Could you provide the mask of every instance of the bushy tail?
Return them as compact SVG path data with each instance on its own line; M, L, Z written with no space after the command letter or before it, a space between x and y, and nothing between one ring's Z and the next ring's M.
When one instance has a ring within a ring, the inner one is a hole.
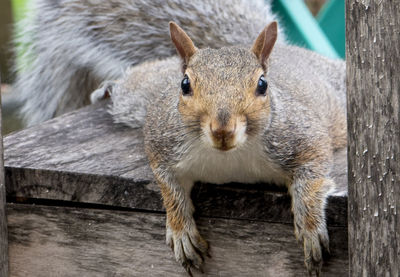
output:
M250 44L266 24L275 19L270 10L269 4L261 0L234 0L230 1L216 0L156 0L152 1L142 0L115 0L111 1L67 0L58 1L48 0L31 0L31 7L29 17L33 19L21 28L15 38L17 45L25 44L24 52L26 63L16 68L17 76L14 90L23 104L21 112L28 126L32 125L66 112L83 106L89 103L89 95L102 81L120 78L127 67L149 59L166 57L176 53L170 42L168 27L168 22L172 20L184 27L197 46L202 47L206 46L215 48L239 44Z

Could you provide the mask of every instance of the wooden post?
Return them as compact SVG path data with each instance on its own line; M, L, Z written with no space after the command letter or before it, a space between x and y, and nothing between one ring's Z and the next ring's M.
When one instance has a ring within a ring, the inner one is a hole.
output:
M349 197L348 202L350 276L390 276L397 277L400 273L400 109L400 0L346 0L346 38L347 84L348 131Z
M3 142L1 128L2 130L1 109L1 85L0 87L0 276L3 277L8 276L8 240L7 225L7 221L5 212L6 198L6 192L4 178L4 171L3 148ZM0 77L0 85L1 83L1 75Z
M9 83L11 82L11 77L9 65L11 61L12 56L12 52L10 47L11 45L12 28L11 28L13 20L12 15L11 0L0 1L0 72L2 72L3 79Z

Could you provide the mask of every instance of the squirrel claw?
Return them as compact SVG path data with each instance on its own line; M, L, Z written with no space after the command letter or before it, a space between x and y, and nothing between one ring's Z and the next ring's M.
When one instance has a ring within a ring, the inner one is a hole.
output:
M166 240L168 245L170 245L175 255L176 260L181 264L190 276L192 276L192 269L194 268L198 270L202 273L204 273L203 267L202 267L204 260L205 255L208 255L208 244L200 235L197 230L197 229L191 232L174 233L171 229L167 227L167 235Z
M314 271L316 276L321 276L321 270L323 261L322 256L322 252L321 245L324 246L328 245L328 240L325 241L321 240L322 237L327 238L327 237L316 234L311 233L305 233L303 238L305 259L304 260L309 276L313 276Z
M198 269L203 275L205 272L202 264Z
M311 277L312 277L314 272L317 277L320 277L321 275L322 262L318 263L313 262L315 261L310 261L310 262L308 265L305 261L308 272L308 275Z
M182 264L186 271L190 277L193 277L193 275L191 271L189 263L184 263Z

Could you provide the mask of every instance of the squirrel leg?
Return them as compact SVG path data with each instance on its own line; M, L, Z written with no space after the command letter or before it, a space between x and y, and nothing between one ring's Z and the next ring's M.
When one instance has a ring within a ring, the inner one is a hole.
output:
M303 243L305 259L305 264L310 276L315 272L317 276L320 276L322 265L322 252L321 245L329 252L329 240L325 216L325 207L327 200L328 194L334 184L333 181L328 178L308 177L304 177L295 178L289 189L289 191L292 197L292 211L294 215L294 227L297 240Z
M173 250L176 259L187 271L191 275L190 267L194 267L202 271L202 266L204 259L204 255L208 255L208 244L200 235L193 217L194 208L190 196L191 189L193 185L193 182L184 182L183 184L163 182L159 180L158 182L160 186L165 207L167 212L166 227L166 242Z

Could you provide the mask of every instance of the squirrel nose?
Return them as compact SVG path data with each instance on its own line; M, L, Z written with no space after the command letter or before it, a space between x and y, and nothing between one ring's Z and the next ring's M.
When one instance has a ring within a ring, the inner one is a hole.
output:
M234 136L235 128L213 128L212 124L211 127L211 132L214 137L218 140L225 140L230 139Z

